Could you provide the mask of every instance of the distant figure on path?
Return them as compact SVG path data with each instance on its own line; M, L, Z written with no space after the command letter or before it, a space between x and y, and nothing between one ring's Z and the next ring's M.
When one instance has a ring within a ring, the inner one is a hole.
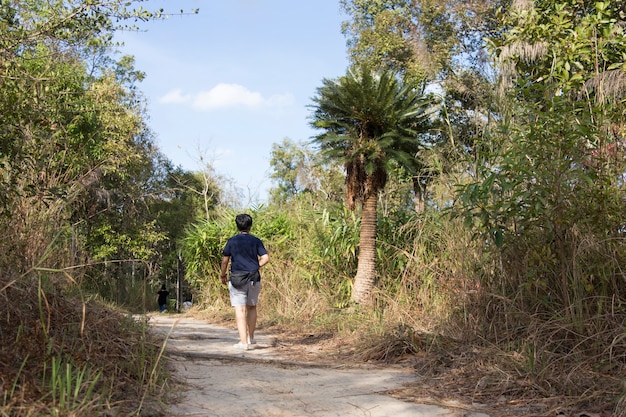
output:
M239 233L229 238L222 252L221 275L221 281L225 286L228 282L231 305L235 308L236 320L240 341L233 346L238 349L248 350L250 344L255 344L254 333L256 328L258 299L261 287L261 277L259 269L269 262L269 256L262 241L250 233L252 225L252 217L247 214L238 214L235 219ZM229 279L227 274L229 262L231 263Z
M157 302L159 306L160 310L160 312L164 312L166 310L167 306L167 298L169 294L169 290L168 292L165 284L162 284L161 289L158 291L157 296Z

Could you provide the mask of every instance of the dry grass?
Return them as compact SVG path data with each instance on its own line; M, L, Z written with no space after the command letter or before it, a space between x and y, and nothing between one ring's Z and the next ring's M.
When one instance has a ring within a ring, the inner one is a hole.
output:
M146 332L147 325L94 299L83 299L78 295L68 295L62 285L51 278L38 278L34 275L12 279L4 275L0 276L0 303L3 307L0 319L0 416L27 416L70 415L75 416L162 415L156 397L166 384L163 371L159 366L161 342ZM59 370L72 374L60 374L58 381L69 386L51 389L52 373L55 364L61 364Z
M441 404L452 401L461 404L485 404L491 410L490 415L517 415L543 417L560 415L575 416L584 411L599 416L624 415L624 400L616 404L626 389L624 378L626 374L626 346L619 317L602 317L585 323L590 333L586 338L574 336L572 329L555 320L546 322L532 317L526 329L510 336L508 341L496 344L477 337L472 340L457 337L442 328L438 333L418 331L406 325L389 327L378 333L366 332L351 341L354 346L353 359L368 362L411 365L417 376L415 386L396 392L396 396L404 399ZM603 323L603 331L591 322Z
M343 361L411 366L417 375L415 384L395 392L394 396L404 400L450 406L452 404L462 405L470 409L481 410L493 417L502 416L533 416L537 417L568 416L578 416L585 412L590 416L626 416L624 397L616 404L624 389L624 367L620 366L608 373L599 369L595 360L591 358L575 362L566 358L552 358L553 362L543 370L543 374L540 379L520 367L524 355L518 352L506 351L493 346L466 343L448 337L412 332L400 328L378 337L348 337L335 334L332 341L326 340L320 354L326 362L330 357Z

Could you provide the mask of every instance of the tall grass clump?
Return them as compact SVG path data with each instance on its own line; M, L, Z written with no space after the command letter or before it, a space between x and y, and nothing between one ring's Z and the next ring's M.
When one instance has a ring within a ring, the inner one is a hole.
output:
M354 249L354 223L346 222L340 217L333 217L327 212L318 213L292 211L291 222L292 237L288 246L278 247L266 269L266 274L269 278L265 283L267 291L264 300L275 322L285 324L293 320L304 323L312 327L323 327L329 323L329 315L348 303L350 295L350 272L355 266Z
M51 407L56 410L64 410L64 414L68 414L72 413L76 410L85 410L91 405L90 402L95 402L99 399L94 395L94 391L98 384L101 377L101 372L93 372L87 363L81 367L74 365L71 360L67 361L62 358L52 357L49 364L44 362L43 375L44 386L50 394L51 400Z
M0 275L0 294L6 313L0 317L0 376L0 401L0 416L47 416L138 415L148 409L155 414L160 408L156 398L162 395L167 384L167 374L160 360L161 341L147 331L147 325L101 301L96 297L76 295L77 290L61 273L33 271L27 274L10 278L5 274Z
M271 261L262 271L263 298L261 319L273 323L293 323L295 319L309 322L320 316L320 311L326 311L346 304L349 297L350 271L356 268L356 240L359 236L355 221L345 219L344 213L332 213L326 210L319 211L311 209L306 202L294 201L291 206L279 208L264 206L248 210L253 218L252 233L262 239L270 254ZM234 217L239 213L228 209L210 220L202 220L191 226L183 239L183 253L187 267L187 278L193 285L203 308L214 309L229 305L227 289L220 283L219 270L222 256L221 252L228 238L237 233Z
M459 335L458 331L464 328L464 321L469 320L467 306L480 287L475 276L471 273L475 268L477 246L472 241L471 236L462 226L460 222L448 221L435 211L428 210L402 224L396 224L389 228L389 234L383 235L379 241L380 251L379 262L383 271L378 289L379 308L385 311L390 320L433 332L440 332L451 327L455 329L452 333Z
M515 108L517 114L533 123L516 124L506 120L485 139L492 143L478 155L483 161L461 185L453 212L463 218L466 226L475 236L484 254L484 261L475 274L481 287L480 296L470 313L477 318L472 330L483 339L512 358L508 363L531 383L532 391L540 395L555 392L597 405L609 397L616 398L623 394L620 374L626 370L623 324L626 319L624 268L626 261L624 230L626 207L623 176L626 167L619 129L595 103L573 100L566 94L558 94L541 103L541 112L534 106ZM572 115L576 115L576 123L572 123Z

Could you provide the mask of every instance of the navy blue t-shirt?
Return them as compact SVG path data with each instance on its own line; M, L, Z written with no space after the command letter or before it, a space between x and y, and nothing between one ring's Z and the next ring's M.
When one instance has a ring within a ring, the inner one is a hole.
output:
M229 238L223 250L222 255L231 257L231 272L235 271L250 272L258 270L259 266L258 257L262 256L268 253L260 239L253 235L246 233L241 233Z

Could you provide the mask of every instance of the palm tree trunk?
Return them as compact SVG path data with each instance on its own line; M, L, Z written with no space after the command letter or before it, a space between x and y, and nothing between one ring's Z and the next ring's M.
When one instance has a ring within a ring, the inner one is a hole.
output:
M376 246L377 226L376 222L377 218L377 196L375 193L366 197L363 202L360 234L358 262L352 295L352 300L357 303L362 304L372 304L372 292L376 278Z

